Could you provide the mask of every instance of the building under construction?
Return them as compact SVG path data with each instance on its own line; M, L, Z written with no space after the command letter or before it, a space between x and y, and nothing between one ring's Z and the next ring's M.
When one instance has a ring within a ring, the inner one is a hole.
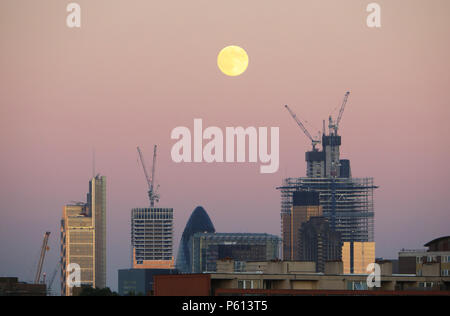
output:
M174 269L173 248L173 208L168 208L156 207L154 203L159 202L159 194L156 192L158 187L155 182L156 161L157 153L157 147L155 144L153 155L153 162L151 172L151 176L147 171L142 152L138 146L137 149L147 183L150 207L142 208L133 208L131 211L131 261L133 269Z
M312 150L305 153L305 159L307 163L306 177L292 178L285 178L280 189L281 195L281 215L291 212L293 205L293 191L315 191L319 193L323 214L330 222L330 227L341 234L342 242L374 242L374 211L373 192L376 187L373 182L373 178L353 178L351 172L350 161L340 158L341 137L338 133L339 124L350 92L346 92L337 120L335 121L329 116L328 134L326 133L324 120L321 139L313 138L302 123L286 104L286 107L299 126L312 143ZM321 150L315 147L321 143Z
M374 241L374 214L373 191L375 187L373 184L373 178L315 178L301 177L299 178L287 178L283 180L283 186L280 187L281 193L281 214L289 213L292 206L292 200L293 192L301 190L314 191L319 192L320 196L320 205L322 206L323 216L329 219L331 228L341 233L342 241Z

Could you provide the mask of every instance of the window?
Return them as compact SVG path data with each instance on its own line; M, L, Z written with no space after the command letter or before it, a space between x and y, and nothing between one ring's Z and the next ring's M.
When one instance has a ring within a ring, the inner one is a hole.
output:
M367 284L366 282L358 281L352 281L350 285L351 290L367 290Z
M434 284L433 282L420 282L419 285L419 287L424 288L431 288L435 285Z
M416 258L416 262L417 264L421 264L422 262L422 257L421 256L417 256Z
M238 288L241 289L254 289L256 284L256 281L252 280L238 280Z
M446 263L450 262L450 256L442 256L441 259L442 257L442 262L445 263Z
M447 269L445 269L441 271L441 276L449 276L449 270Z

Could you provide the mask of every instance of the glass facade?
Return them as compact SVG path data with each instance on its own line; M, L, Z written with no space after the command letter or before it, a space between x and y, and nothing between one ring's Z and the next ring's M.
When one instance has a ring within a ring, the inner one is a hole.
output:
M331 230L328 220L323 217L312 217L309 221L302 224L300 231L300 241L299 245L300 261L312 261L316 263L316 272L325 272L325 264L329 261L342 261L342 244L339 232Z
M368 273L366 269L369 264L375 262L375 242L344 242L342 249L342 258L343 264L344 274L366 274Z
M62 277L61 292L62 295L71 295L71 290L67 285L65 281L69 272L67 268L69 264L74 263L80 265L81 281L81 285L95 286L94 273L95 264L94 262L95 258L94 251L95 247L94 242L94 238L95 231L92 218L86 216L86 205L68 205L64 207L61 231L61 250L62 270L61 279Z
M63 296L72 295L72 290L67 284L67 277L73 271L68 271L68 266L73 263L80 265L81 284L98 288L106 288L106 178L102 176L96 176L89 182L89 192L87 195L87 203L80 202L75 204L64 206L61 224L61 293Z
M322 216L322 208L319 204L319 194L312 191L298 191L293 193L293 204L289 212L281 214L282 224L283 250L283 260L300 260L300 253L299 249L300 243L300 229L302 224L308 221L311 217Z
M192 251L192 273L212 272L216 271L216 266L217 260L226 259L232 259L239 262L256 261L267 261L274 260L279 258L279 248L281 241L280 237L268 234L246 233L196 233L191 237Z
M176 265L177 270L181 272L188 273L192 272L192 241L191 239L195 233L202 232L214 233L215 231L214 226L204 208L200 206L197 206L189 218L185 228L183 232L179 247L177 258Z
M374 241L374 208L373 191L378 187L373 184L373 178L285 178L283 182L282 186L278 188L281 192L281 215L290 213L293 205L293 193L300 190L308 190L318 192L320 197L320 204L323 210L323 216L329 219L332 229L340 233L343 241L368 242Z
M100 288L106 288L106 177L102 176L95 176L90 182L90 190L88 196L88 202L90 206L91 214L94 219L95 235L95 287Z

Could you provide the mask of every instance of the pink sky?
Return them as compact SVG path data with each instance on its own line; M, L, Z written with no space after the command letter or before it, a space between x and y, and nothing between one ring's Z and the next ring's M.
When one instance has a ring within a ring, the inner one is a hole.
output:
M382 29L370 29L365 25L367 1L305 1L243 0L215 1L79 0L82 10L82 29L68 29L65 24L67 1L35 1L3 0L0 4L0 146L2 150L0 169L0 276L16 275L25 280L31 278L44 230L51 230L51 248L44 270L51 274L59 257L59 222L63 205L72 200L84 200L91 174L91 157L94 146L97 153L97 171L108 177L108 285L117 288L117 269L129 267L130 208L147 206L146 183L137 159L136 146L141 146L150 166L153 143L159 146L157 181L161 186L161 205L175 209L175 241L176 247L187 219L197 204L205 207L219 232L264 232L280 234L280 197L275 188L285 176L305 176L304 152L310 148L309 142L283 107L287 103L301 117L311 123L308 127L313 132L321 127L322 122L340 103L346 90L352 91L339 129L343 138L342 157L351 159L353 177L373 176L380 187L375 195L377 257L395 258L401 248L416 248L436 237L449 234L449 194L450 76L450 2L446 0L377 1L382 7ZM280 126L280 170L274 174L259 174L259 164L174 164L170 158L171 130L178 126L193 127L193 118L202 118L204 126ZM249 68L240 77L225 77L216 66L216 56L227 45L241 45L249 54Z

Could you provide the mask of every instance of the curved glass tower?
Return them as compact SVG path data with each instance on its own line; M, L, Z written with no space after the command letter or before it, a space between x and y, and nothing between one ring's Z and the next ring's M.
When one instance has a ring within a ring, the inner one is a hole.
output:
M214 233L215 229L208 215L202 206L198 206L192 213L186 225L182 235L179 247L176 263L176 268L179 272L188 273L192 273L192 260L191 256L192 252L192 244L191 239L194 234L200 232Z

